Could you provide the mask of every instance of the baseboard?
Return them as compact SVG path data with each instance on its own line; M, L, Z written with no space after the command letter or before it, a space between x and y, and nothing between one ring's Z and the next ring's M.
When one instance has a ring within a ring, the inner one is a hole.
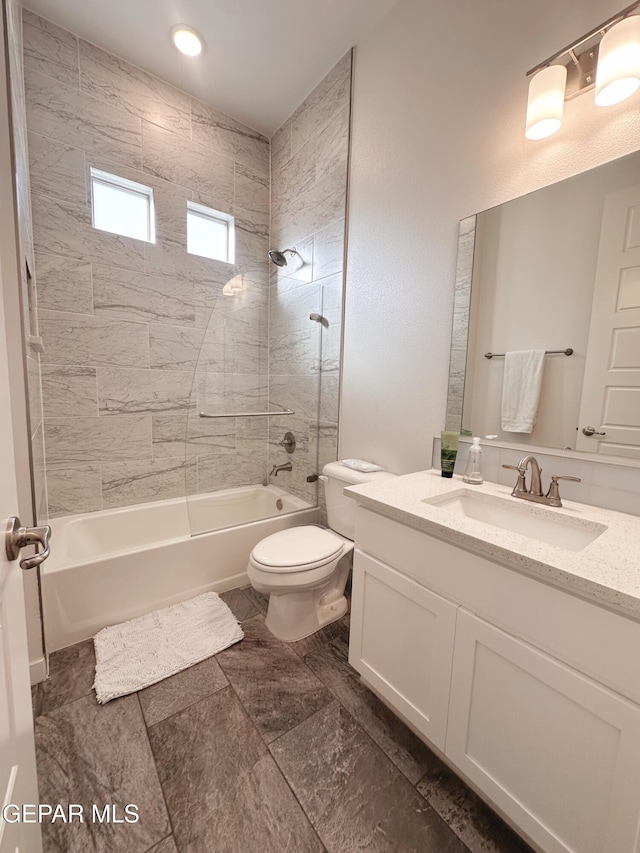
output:
M45 658L42 657L30 662L30 681L32 686L47 679L47 667Z
M212 587L213 591L220 593L236 589L250 586L250 583L247 572L242 572L215 584Z

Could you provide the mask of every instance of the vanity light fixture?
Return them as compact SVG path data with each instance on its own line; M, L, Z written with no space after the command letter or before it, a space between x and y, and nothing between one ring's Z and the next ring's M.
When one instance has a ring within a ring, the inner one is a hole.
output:
M204 43L202 37L191 27L185 24L178 24L171 28L171 37L174 44L177 49L186 56L193 57L199 56L203 52Z
M618 103L633 94L640 85L640 15L633 15L622 20L605 33L600 44L595 89L595 102L599 107Z
M564 101L569 100L595 87L595 102L599 107L617 103L632 95L640 86L640 13L640 0L635 2L590 32L528 71L526 76L530 78L525 134L528 139L542 139L556 132L561 125Z
M564 65L550 65L540 70L530 81L526 121L526 137L530 139L540 139L550 136L560 128L563 115L567 70Z

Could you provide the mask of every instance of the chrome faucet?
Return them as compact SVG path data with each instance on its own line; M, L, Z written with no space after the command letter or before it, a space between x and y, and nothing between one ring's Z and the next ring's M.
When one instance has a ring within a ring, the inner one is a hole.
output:
M503 468L518 470L518 479L511 493L513 497L561 508L562 504L559 493L558 480L581 482L581 478L567 476L553 475L546 495L542 494L541 475L541 469L536 458L530 454L524 456L516 466L503 464ZM530 488L527 488L526 477L528 466L531 470Z
M279 472L284 471L288 471L288 472L292 471L292 462L288 462L283 464L277 465L279 464L274 464L272 468L269 476L277 476Z

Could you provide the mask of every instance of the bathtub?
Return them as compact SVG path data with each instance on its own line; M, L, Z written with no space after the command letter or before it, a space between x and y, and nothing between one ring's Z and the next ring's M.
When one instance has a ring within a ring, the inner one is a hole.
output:
M49 653L91 637L102 628L211 590L220 592L248 584L246 570L250 551L259 540L272 533L290 527L319 521L319 510L274 485L240 487L200 496L147 503L119 509L61 517L52 520L51 557L43 564L42 579L45 634Z

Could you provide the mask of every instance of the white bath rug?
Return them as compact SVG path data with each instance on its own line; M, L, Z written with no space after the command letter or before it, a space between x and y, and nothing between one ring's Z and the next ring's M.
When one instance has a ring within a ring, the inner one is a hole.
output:
M209 592L191 599L102 630L94 638L96 661L95 689L97 701L101 704L151 685L219 652L242 639L244 633L231 611L217 593Z

